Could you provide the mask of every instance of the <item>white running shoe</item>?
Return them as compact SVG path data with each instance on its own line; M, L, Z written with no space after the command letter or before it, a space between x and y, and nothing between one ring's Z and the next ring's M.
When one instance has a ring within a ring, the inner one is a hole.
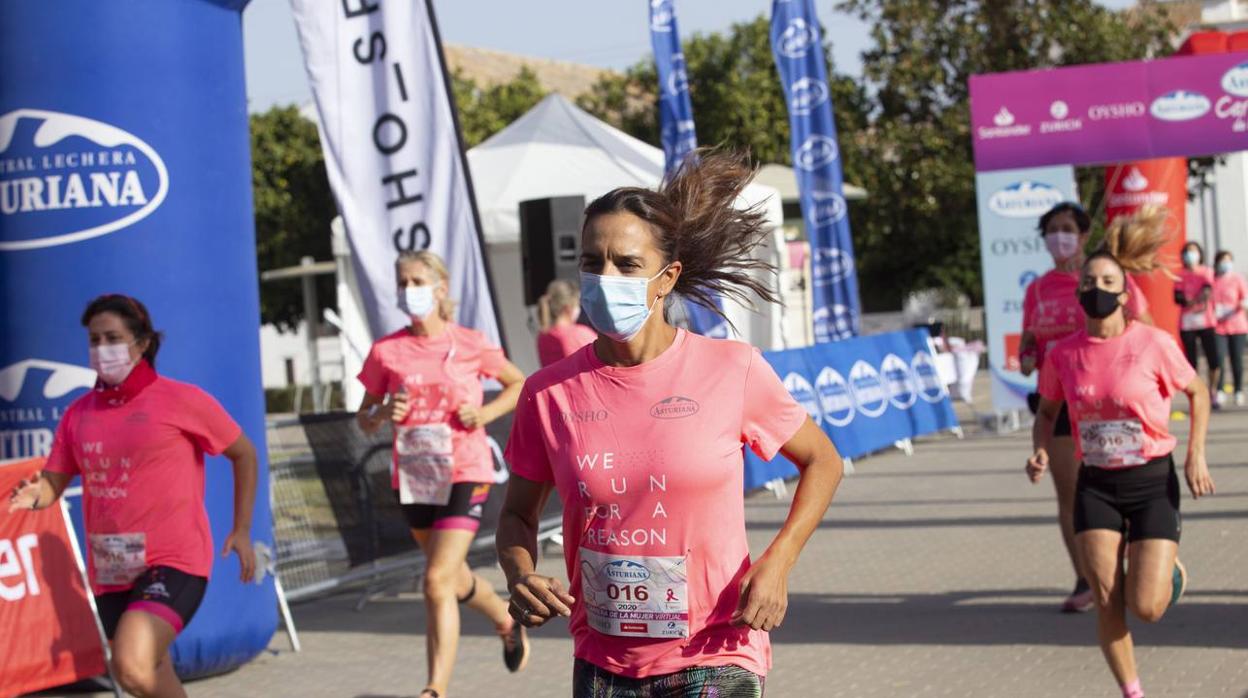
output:
M1238 407L1244 406L1246 401L1244 392L1241 391L1234 394L1234 404Z

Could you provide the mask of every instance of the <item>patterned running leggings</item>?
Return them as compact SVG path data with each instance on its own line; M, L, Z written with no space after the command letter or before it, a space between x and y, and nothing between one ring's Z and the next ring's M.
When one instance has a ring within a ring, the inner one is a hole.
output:
M591 663L577 658L574 665L573 698L763 698L764 678L738 666L694 667L672 674L636 679L613 674Z

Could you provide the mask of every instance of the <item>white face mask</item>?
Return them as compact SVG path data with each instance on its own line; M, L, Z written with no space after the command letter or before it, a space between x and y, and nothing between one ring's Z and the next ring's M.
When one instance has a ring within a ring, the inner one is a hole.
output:
M1045 245L1056 261L1063 261L1072 258L1077 252L1079 248L1079 235L1074 233L1066 232L1051 232L1044 236Z
M117 343L115 344L103 344L89 348L89 362L92 369L96 371L102 381L109 385L119 385L125 380L138 362L130 358L129 343Z
M1220 274L1226 274L1231 272L1233 268L1233 262L1226 260L1218 263L1217 266L1217 272Z
M433 286L417 286L409 285L400 289L399 300L398 304L400 309L411 317L422 320L432 312L435 304Z

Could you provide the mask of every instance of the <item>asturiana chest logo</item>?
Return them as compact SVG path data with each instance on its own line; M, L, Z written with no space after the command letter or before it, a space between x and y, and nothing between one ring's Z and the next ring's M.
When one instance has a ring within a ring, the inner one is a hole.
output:
M1055 205L1066 199L1058 188L1041 182L1025 180L1007 186L991 195L988 201L988 208L996 214L1011 218L1035 218L1045 213Z
M604 576L614 582L624 584L632 584L646 581L650 576L649 570L642 564L629 560L615 560L607 564L604 568Z
M140 138L115 126L81 116L43 110L19 109L0 116L0 251L35 249L71 243L115 232L144 219L160 206L169 191L168 170L157 152Z
M700 408L699 403L689 398L681 396L670 396L653 405L650 411L651 416L657 419L678 419L691 416L697 413Z

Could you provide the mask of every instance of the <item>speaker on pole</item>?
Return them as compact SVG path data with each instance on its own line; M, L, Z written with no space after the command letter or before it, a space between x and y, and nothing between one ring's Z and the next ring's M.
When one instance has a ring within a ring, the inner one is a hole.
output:
M534 306L552 280L561 279L577 284L579 277L580 231L585 202L584 196L561 196L519 202L520 235L525 305Z

